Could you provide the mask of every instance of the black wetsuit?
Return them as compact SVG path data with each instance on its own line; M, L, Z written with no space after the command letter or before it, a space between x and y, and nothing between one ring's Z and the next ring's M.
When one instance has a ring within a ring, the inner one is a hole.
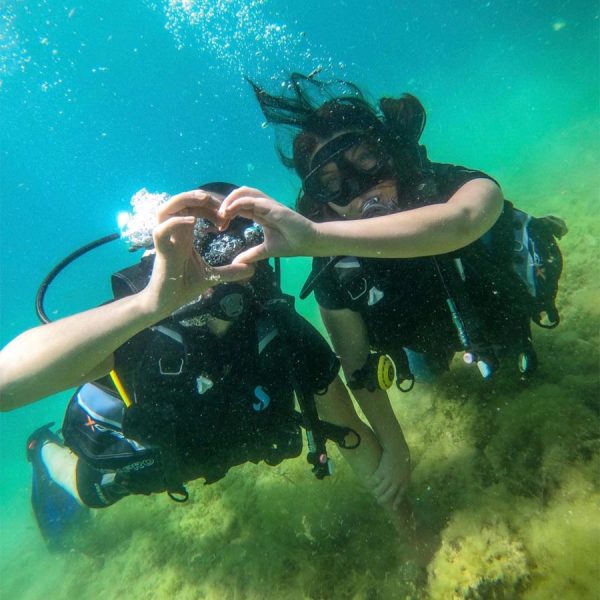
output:
M69 405L63 431L65 441L80 457L77 474L79 494L87 505L95 507L108 506L127 494L160 492L174 488L172 484L202 477L209 483L222 478L230 467L248 461L276 464L301 452L302 442L298 419L294 409L293 378L301 379L315 393L325 390L339 371L339 362L321 335L291 308L280 304L276 310L285 312L285 322L268 309L239 318L223 337L216 337L204 327L183 327L180 323L168 322L141 332L115 352L115 369L135 403L131 409L124 409L120 400L114 397L111 410L94 410L97 402L89 392L90 384L78 392ZM290 343L302 361L291 365L289 358ZM98 411L107 414L113 410L113 419L94 419ZM132 454L121 460L118 454Z

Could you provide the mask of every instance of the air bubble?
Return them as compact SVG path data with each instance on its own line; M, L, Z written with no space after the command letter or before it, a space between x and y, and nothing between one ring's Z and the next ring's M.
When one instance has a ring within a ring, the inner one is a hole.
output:
M281 18L280 13L273 9L267 0L164 0L161 4L147 2L151 7L162 6L166 19L165 27L173 36L178 48L188 47L211 54L219 63L218 68L245 75L255 76L267 71L270 75L279 70L278 79L298 69L303 70L298 59L309 61L321 53L320 48L312 47L305 32L289 32L288 24L272 22ZM308 64L304 70L310 70Z

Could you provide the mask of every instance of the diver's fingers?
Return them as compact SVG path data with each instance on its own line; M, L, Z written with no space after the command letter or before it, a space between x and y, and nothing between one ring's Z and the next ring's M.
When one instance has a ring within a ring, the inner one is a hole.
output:
M378 497L384 493L388 490L391 484L390 480L386 478L382 478L372 483L372 490L375 496Z
M384 478L380 476L379 477L376 473L371 476L367 482L367 484L371 491L375 494L376 494L376 489L384 482Z
M399 487L393 500L392 505L392 510L397 511L400 509L405 496L406 489L408 488L406 484Z
M271 227L277 229L278 222L281 222L279 210L280 206L285 210L290 210L275 201L262 198L250 197L241 197L230 204L226 213L218 213L221 220L219 226L222 232L229 226L230 221L239 216L253 221L265 227Z
M257 262L268 258L271 256L277 256L274 254L268 254L265 243L262 243L242 252L235 257L231 263L235 265L244 263L249 264Z
M269 201L264 198L252 196L241 196L229 203L226 209L221 208L218 215L225 220L230 220L236 216L240 216L260 222L256 219L264 219L268 214L271 207L269 204L275 201Z
M380 504L386 504L396 498L395 497L398 492L399 486L393 483L390 484L385 490L380 493L376 494L377 500Z
M220 267L211 268L212 274L217 275L219 282L231 282L249 279L255 274L255 267L251 264L238 264L231 264Z
M225 198L219 210L219 216L225 220L229 220L238 215L248 218L252 218L256 216L265 216L273 208L280 205L278 202L263 193L259 190L253 188L241 187L234 191Z
M192 239L193 235L196 218L193 216L174 216L160 223L154 228L153 233L154 244L157 251L164 252L170 252L176 243L184 242Z
M210 219L212 221L219 221L218 210L220 206L220 202L211 195L201 190L192 190L172 196L169 201L162 205L158 211L158 219L159 223L176 214L181 213L198 217Z
M386 471L380 460L380 463L375 471L371 475L369 478L368 483L372 489L386 480Z
M261 191L257 189L246 186L242 186L232 191L222 202L220 212L223 214L227 212L231 204L240 198L244 197L265 198L270 198Z

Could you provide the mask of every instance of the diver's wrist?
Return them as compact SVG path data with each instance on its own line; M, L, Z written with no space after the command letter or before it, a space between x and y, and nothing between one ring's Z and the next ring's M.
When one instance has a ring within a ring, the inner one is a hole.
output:
M306 249L308 256L329 256L332 254L331 249L331 241L327 231L326 223L319 223L311 222L311 232L309 236L307 236L309 241L308 246Z
M397 429L396 426L393 431L386 432L386 434L380 436L380 441L383 451L393 454L401 455L408 452L408 446L401 429L398 423Z
M139 318L145 322L145 327L149 327L171 315L179 307L178 303L165 299L164 295L154 293L152 289L148 286L143 290L132 296L136 305L137 311Z

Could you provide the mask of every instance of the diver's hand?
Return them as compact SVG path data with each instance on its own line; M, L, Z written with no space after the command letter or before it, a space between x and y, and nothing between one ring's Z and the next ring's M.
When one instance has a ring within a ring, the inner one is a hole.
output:
M222 227L237 215L250 219L261 225L264 232L264 242L239 254L234 260L232 264L247 263L253 263L269 257L294 256L310 256L316 236L315 224L286 206L269 197L259 190L247 187L241 187L231 193L223 202L219 211Z
M410 460L407 452L400 448L395 451L384 449L381 458L378 468L372 476L370 481L373 492L378 502L383 505L390 505L394 511L399 509L404 493L409 481L410 475Z
M220 283L246 279L254 274L254 266L243 263L218 267L211 267L196 253L194 246L194 228L197 217L210 219L218 224L222 223L217 213L220 203L205 192L195 190L174 196L158 211L158 224L153 232L156 255L151 280L143 292L152 312L158 313L164 318L182 306L196 299L209 288Z

